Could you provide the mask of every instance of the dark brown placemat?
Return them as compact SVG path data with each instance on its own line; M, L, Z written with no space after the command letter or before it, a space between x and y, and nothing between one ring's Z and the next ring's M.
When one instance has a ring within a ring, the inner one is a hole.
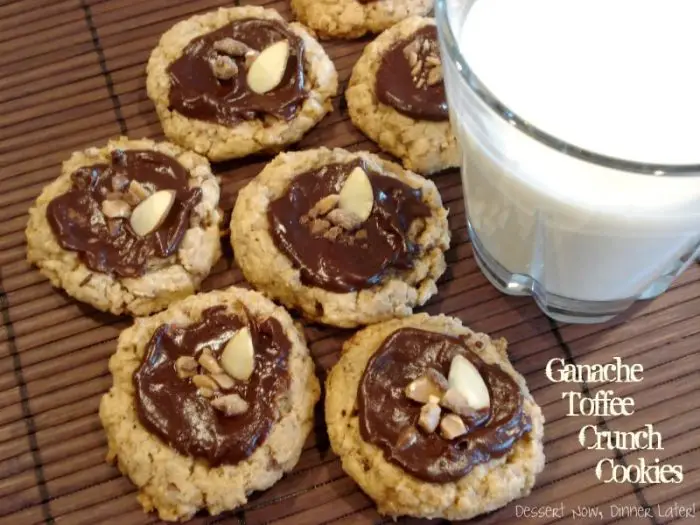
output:
M159 521L139 510L132 484L104 461L105 441L97 415L98 400L111 384L106 364L118 333L129 321L93 311L58 292L25 262L24 230L27 210L42 187L58 175L58 165L72 152L117 136L163 138L156 116L145 92L144 64L159 35L179 19L222 5L236 5L219 0L0 0L0 295L3 325L0 335L0 524L55 522L71 524L123 523L137 525ZM661 299L638 306L626 317L604 326L560 326L546 319L530 300L501 296L477 270L467 238L459 174L454 172L433 177L449 207L454 246L447 255L450 265L439 294L424 310L456 315L473 328L509 338L512 360L526 377L547 418L545 447L548 463L533 494L518 505L566 505L565 518L539 519L536 523L574 523L570 511L579 505L600 508L605 519L578 519L575 523L692 523L695 519L661 516L671 502L688 505L700 500L700 352L700 269L694 265ZM268 491L255 495L241 511L213 518L196 518L193 523L375 524L389 522L377 514L372 503L342 471L319 421L294 472ZM542 370L549 359L561 357L575 363L606 363L616 356L645 367L643 383L612 385L565 385L548 382ZM594 475L595 464L606 455L627 466L642 458L683 465L685 481L679 484L602 484ZM583 451L576 436L583 425L594 424L606 430L634 430L652 422L664 436L664 451ZM626 418L568 417L561 393L575 388L586 394L609 388L636 399L637 414ZM304 139L301 148L321 145L376 150L349 122L340 96L332 113ZM238 189L260 170L264 159L226 163L215 167L223 180L223 207L231 209ZM348 332L311 326L306 330L314 357L324 371L331 367ZM344 82L367 41L324 43ZM205 283L206 290L243 282L229 256ZM613 516L611 505L649 505L652 517L625 518ZM474 523L515 523L519 520L515 503ZM242 3L268 5L289 16L287 1ZM407 518L400 523L427 523Z

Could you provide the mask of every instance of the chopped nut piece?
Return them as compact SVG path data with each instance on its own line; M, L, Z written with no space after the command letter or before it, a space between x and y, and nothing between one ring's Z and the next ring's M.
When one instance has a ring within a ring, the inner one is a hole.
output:
M363 229L359 229L355 234L355 238L359 240L367 239L368 238L368 234L367 230Z
M182 379L194 376L197 372L197 362L193 357L189 356L182 356L177 359L175 364L178 377Z
M445 392L449 387L448 380L443 374L436 370L432 368L427 368L425 375L440 389L441 393Z
M425 53L429 53L430 51L431 46L431 42L427 39L423 39L422 44L422 51Z
M121 200L104 200L102 203L102 211L105 216L111 218L126 218L130 216L131 212L131 208L125 201Z
M427 83L430 87L443 81L443 71L441 66L436 66L431 69L428 75L427 79Z
M421 60L420 60L412 67L411 72L411 76L415 79L418 77L423 66L423 64Z
M200 356L198 360L199 363L205 370L211 374L219 374L223 372L223 370L219 364L216 358L213 354L210 348L205 347L202 351Z
M406 449L414 444L417 439L418 435L417 431L414 427L410 426L401 431L398 437L396 444L396 448L400 450Z
M192 377L192 382L199 388L207 388L214 391L218 390L219 388L217 384L211 377L204 375L199 374Z
M134 206L151 196L153 192L146 186L138 181L133 180L129 183L126 197L129 203Z
M440 402L441 406L460 416L468 417L473 416L476 411L469 404L466 398L455 388L449 388L443 396Z
M231 57L224 55L218 55L211 63L212 70L216 78L222 80L229 80L235 76L238 72L238 68L234 61Z
M253 373L255 361L253 342L248 327L244 327L237 332L228 342L221 355L221 364L227 374L238 380L247 381Z
M405 395L412 400L422 403L430 402L433 397L437 399L437 404L447 388L447 380L439 372L435 371L435 376L440 375L442 379L438 378L434 380L432 376L427 373L409 384L405 390Z
M434 432L440 422L441 408L435 403L426 403L421 409L418 425L424 430L429 433Z
M440 398L440 396L432 395L430 395L428 401L428 403L433 404L439 404Z
M196 392L199 396L206 398L212 398L214 395L214 391L208 388L198 388Z
M228 375L224 373L214 373L211 377L222 389L227 390L233 388L234 384L234 380Z
M360 217L351 211L340 209L333 209L327 216L328 220L335 225L339 226L345 230L352 231L359 227L363 222Z
M236 393L215 398L211 401L211 405L216 409L223 412L228 416L240 415L248 410L248 403Z
M434 55L430 55L425 58L425 62L429 65L433 66L437 66L441 65L441 61L439 57L439 56Z
M321 235L329 229L331 225L329 221L322 219L316 219L311 222L311 233L314 235Z
M440 434L446 439L451 440L466 434L467 430L465 425L461 418L454 414L448 414L443 417L440 423Z
M333 226L330 228L323 234L324 238L334 241L337 240L342 235L343 231L339 226Z
M123 173L117 172L112 179L112 189L116 192L120 192L124 190L129 183L129 180Z
M320 200L309 210L308 215L311 218L316 218L327 214L337 206L339 199L339 195L335 194L332 194L325 197Z
M242 42L229 37L227 37L214 43L213 48L217 51L235 57L243 56L251 49L246 44Z

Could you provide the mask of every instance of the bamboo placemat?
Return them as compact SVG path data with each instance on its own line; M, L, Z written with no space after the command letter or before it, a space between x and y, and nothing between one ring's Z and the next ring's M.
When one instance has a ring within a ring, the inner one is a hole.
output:
M72 152L117 136L163 138L156 116L145 92L144 64L159 35L178 20L231 2L216 0L4 0L0 2L0 294L3 326L0 336L0 524L50 523L83 524L113 523L135 525L159 521L139 509L132 484L104 462L105 440L97 415L99 399L112 383L106 366L118 333L129 321L94 311L57 291L25 262L24 231L27 209L42 187L58 175L59 165ZM450 265L439 294L424 310L456 315L472 328L508 338L513 363L526 377L547 418L545 448L548 462L532 495L518 503L524 505L566 505L564 518L539 519L537 523L574 523L570 510L580 504L603 509L604 519L578 519L575 523L692 523L696 519L662 516L660 511L673 502L687 505L700 501L700 321L700 267L689 269L665 296L635 308L628 316L603 326L561 326L547 320L530 300L501 296L478 272L467 237L459 174L452 172L433 177L449 207L454 246L447 255ZM199 517L191 523L372 524L391 522L378 516L372 503L342 471L319 421L294 472L268 491L258 494L241 511L213 518ZM645 366L643 383L617 385L564 385L548 382L543 370L548 359L560 357L574 363L607 363L615 356ZM594 477L595 464L606 455L627 466L641 457L684 466L683 484L603 484ZM609 430L635 430L650 422L663 434L664 451L584 451L576 436L583 425L594 424ZM567 417L561 393L572 389L586 394L608 388L635 398L637 413L629 417ZM341 95L335 100L334 111L302 141L301 148L322 145L376 150L349 122ZM263 158L216 165L216 172L223 177L223 208L231 210L238 190L265 164ZM306 332L320 370L328 370L336 361L341 343L349 332L310 326ZM366 41L324 43L344 82ZM207 290L243 282L229 252L204 285ZM653 516L639 519L612 517L609 505L649 505ZM516 505L473 521L481 524L516 523ZM287 1L246 2L272 6L289 17ZM400 523L428 523L407 518Z

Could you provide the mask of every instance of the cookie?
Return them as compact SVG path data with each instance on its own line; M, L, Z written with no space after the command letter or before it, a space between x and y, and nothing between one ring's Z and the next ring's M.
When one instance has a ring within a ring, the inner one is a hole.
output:
M235 258L246 279L265 294L291 309L297 310L309 320L341 327L351 327L409 315L414 307L424 304L437 290L436 282L446 269L444 254L450 239L446 212L434 183L370 153L321 148L280 154L262 170L260 174L240 192L232 214L231 237Z
M464 327L457 318L420 314L401 320L394 320L364 328L344 344L342 356L328 376L325 415L332 449L340 456L343 468L377 504L380 513L396 517L402 515L453 520L467 519L496 509L515 499L529 494L537 475L544 468L543 439L543 416L528 390L523 377L514 370L507 357L505 339L495 340Z
M203 508L213 515L244 505L251 493L269 488L297 464L305 440L313 425L313 409L321 393L304 337L287 312L256 292L234 287L186 298L153 317L135 319L134 325L121 333L116 351L108 363L114 385L102 398L99 412L108 440L108 457L138 488L138 498L145 511L156 510L162 520L187 520Z
M221 9L179 22L164 34L150 56L147 68L147 92L155 106L166 136L174 142L217 161L242 157L261 152L276 152L297 141L332 109L331 98L336 94L338 81L335 67L321 46L304 27L296 23L288 24L275 10L252 6Z
M367 33L378 33L390 27L405 18L416 15L427 15L433 8L434 0L291 0L291 6L299 20L325 38L355 38L360 37Z
M69 295L98 309L116 314L146 315L164 309L171 301L194 294L220 256L220 224L222 216L218 208L220 191L218 182L205 158L168 143L120 138L101 148L91 148L74 154L63 164L60 177L45 188L31 209L27 229L27 257L54 286L65 290Z
M461 165L458 145L450 124L435 22L431 18L411 17L390 28L365 47L363 54L355 65L345 94L349 113L353 123L384 150L401 159L405 168L424 174L429 174Z

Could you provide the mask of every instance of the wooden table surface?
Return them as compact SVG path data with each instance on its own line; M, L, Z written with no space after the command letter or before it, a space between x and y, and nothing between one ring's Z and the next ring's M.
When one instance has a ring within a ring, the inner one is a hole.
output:
M61 294L25 262L24 230L29 207L43 186L58 176L60 164L70 153L118 136L163 138L160 127L145 90L145 63L160 34L180 19L223 5L237 5L220 0L1 0L0 7L0 284L3 327L0 333L0 523L143 524L159 520L140 511L132 484L104 461L106 442L97 414L99 399L112 383L106 366L119 332L130 321L100 313ZM449 270L441 282L439 295L424 310L456 315L472 328L509 339L513 363L526 377L547 418L545 449L548 463L531 496L517 503L524 505L565 505L565 517L534 520L538 523L574 523L570 510L582 504L602 509L603 519L579 519L575 523L692 523L696 519L662 516L660 510L674 502L687 505L700 501L700 321L700 268L694 264L662 298L636 306L626 317L602 326L563 326L547 320L530 299L505 297L491 287L477 269L467 237L459 173L451 172L433 177L450 212L453 246L448 254ZM192 523L367 524L385 523L370 501L342 471L319 421L294 472L268 491L255 495L241 511L212 518L199 516ZM548 381L543 371L548 359L562 357L574 363L607 363L615 356L645 366L643 382L615 385L561 384ZM602 484L593 473L596 463L605 456L627 466L643 458L684 466L683 484ZM663 451L584 451L576 437L582 425L593 424L607 430L634 430L652 422L664 437ZM561 393L572 389L586 394L609 389L636 400L637 413L628 417L567 417ZM332 112L304 140L300 147L329 146L376 150L348 120L341 95ZM216 165L223 182L223 208L231 210L238 190L260 170L266 160L260 158ZM311 326L306 329L314 359L326 371L335 363L341 343L350 332ZM324 43L344 84L366 40ZM208 290L243 282L228 251L204 286ZM639 519L612 517L609 505L650 505L653 516ZM518 519L515 503L473 522L482 524L515 523ZM289 16L287 1L246 2L268 5ZM407 518L400 523L425 523Z

